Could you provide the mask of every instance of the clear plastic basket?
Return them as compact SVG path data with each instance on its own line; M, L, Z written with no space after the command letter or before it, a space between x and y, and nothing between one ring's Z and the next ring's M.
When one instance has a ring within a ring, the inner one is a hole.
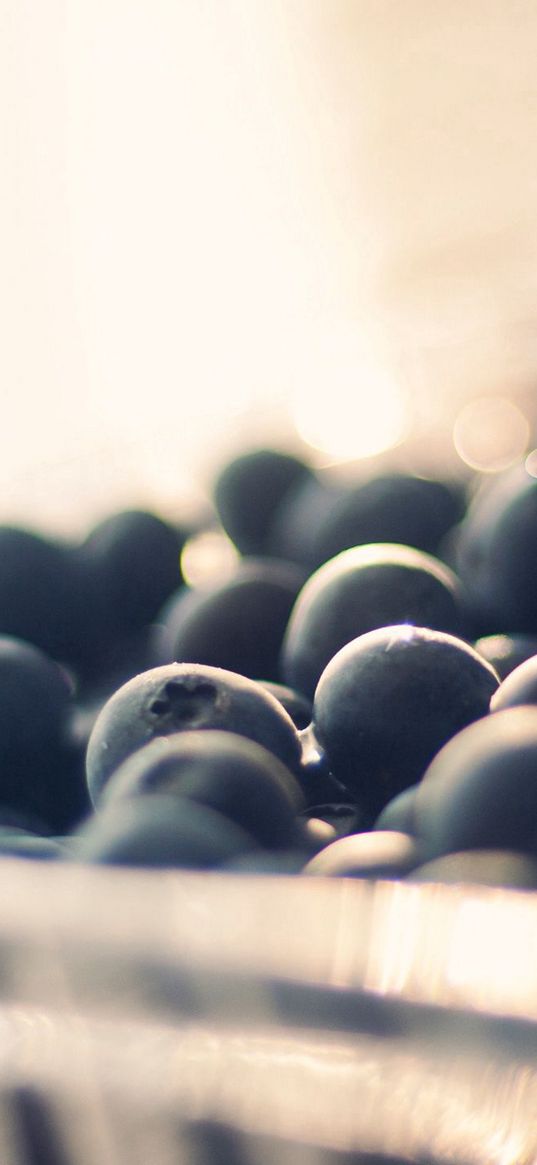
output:
M205 1165L323 1165L361 1161L473 1165L529 1165L537 1156L537 900L533 893L465 887L342 880L94 870L5 860L0 895L0 937L2 960L0 1145L4 1165L40 1162L75 1165L199 1162Z
M465 401L488 394L515 400L535 425L537 248L537 7L533 0L270 0L63 4L23 5L5 4L0 37L0 79L8 115L1 136L6 204L0 222L3 416L0 437L1 519L77 531L115 505L146 503L173 513L186 489L197 502L222 451L251 440L293 441L303 385L342 407L360 390L363 411L386 371L397 380L411 425L399 459L424 468L453 463L452 427ZM534 894L472 888L171 873L154 875L2 861L0 887L0 1165L328 1165L380 1161L448 1165L530 1165L537 1160L537 899ZM331 353L358 334L362 359L337 386ZM325 369L314 390L307 377Z

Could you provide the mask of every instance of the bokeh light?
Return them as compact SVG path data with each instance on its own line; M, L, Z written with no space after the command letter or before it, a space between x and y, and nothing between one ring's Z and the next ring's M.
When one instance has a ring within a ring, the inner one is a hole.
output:
M215 584L224 582L232 576L239 560L239 554L228 537L218 530L203 530L187 540L181 555L181 569L184 580L190 587L210 587Z
M498 472L507 468L525 454L530 437L530 427L527 419L519 407L509 398L501 396L482 396L469 401L458 414L453 429L453 441L457 452L463 462L473 469L483 472Z
M291 410L292 418L301 439L332 461L341 461L370 457L395 446L403 440L410 427L409 407L395 374L377 350L374 338L354 325L345 323L327 328L305 338L303 348L294 361L294 380L291 393Z

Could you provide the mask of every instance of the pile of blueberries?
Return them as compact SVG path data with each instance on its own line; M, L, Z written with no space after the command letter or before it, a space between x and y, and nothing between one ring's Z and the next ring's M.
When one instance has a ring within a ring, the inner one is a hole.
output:
M212 492L212 526L237 549L234 568L207 584L189 584L182 573L183 551L195 531L153 512L132 509L109 515L80 542L67 544L16 526L0 526L0 855L142 867L473 882L522 888L537 888L537 480L530 471L531 458L500 474L457 483L404 472L376 472L349 484L313 467L299 455L271 447L245 450L219 469Z

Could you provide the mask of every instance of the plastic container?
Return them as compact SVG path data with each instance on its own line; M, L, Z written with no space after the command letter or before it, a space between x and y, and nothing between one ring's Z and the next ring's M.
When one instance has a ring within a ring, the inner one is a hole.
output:
M0 1083L2 1160L7 1165L50 1161L62 1165L137 1165L150 1159L159 1165L180 1161L303 1165L369 1162L488 1165L534 1161L537 1148L537 1008L537 901L533 893L450 886L235 876L122 872L48 866L36 875L36 864L4 861L0 897L2 980Z
M537 9L532 0L458 0L432 5L423 0L286 0L74 5L49 0L42 7L7 3L0 41L0 79L8 118L1 134L6 209L0 222L3 415L0 437L1 518L75 532L114 506L151 503L173 514L185 495L197 505L217 459L247 440L310 441L321 464L385 451L398 465L461 467L452 433L473 398L512 403L526 422L518 455L535 443L537 363L537 73ZM523 1165L537 1161L537 900L535 894L471 888L213 876L125 874L3 861L0 885L0 1160L3 1165L369 1165ZM334 413L342 418L344 435L371 430L370 446L322 445ZM400 411L400 424L385 446L377 435L379 421Z

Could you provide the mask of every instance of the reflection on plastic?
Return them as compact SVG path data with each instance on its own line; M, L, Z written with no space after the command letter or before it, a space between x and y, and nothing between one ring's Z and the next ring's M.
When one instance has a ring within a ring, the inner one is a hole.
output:
M462 409L456 419L453 431L453 442L460 457L470 468L483 472L498 472L507 468L525 455L530 437L530 425L522 410L512 401L504 396L474 398Z
M537 900L533 894L482 888L343 880L141 873L52 867L41 870L6 860L1 887L2 1003L0 1014L0 1145L3 1165L32 1161L13 1150L13 1121L31 1118L51 1127L69 1165L207 1163L221 1127L230 1165L327 1165L359 1152L434 1165L517 1165L534 1160L537 1149ZM192 1121L197 1121L197 1157L192 1158Z
M4 1107L0 1137L9 1146L6 1125L20 1122L20 1094L33 1089L48 1117L49 1135L64 1146L65 1160L75 1165L142 1161L151 1148L154 1165L168 1165L179 1135L186 1139L191 1122L216 1122L233 1130L244 1149L244 1165L275 1165L283 1159L291 1165L308 1165L329 1159L318 1152L367 1152L397 1157L397 1161L463 1162L467 1165L509 1165L534 1159L537 1072L531 1062L502 1058L491 1044L482 1043L467 1057L440 1042L435 1049L410 1036L391 1041L360 1034L350 1039L323 1032L277 1027L251 1030L193 1024L177 1027L94 1020L86 1025L61 1012L48 1027L36 1016L30 1072L13 1054L1 1058L0 1085L10 1104ZM16 1033L23 1017L21 1011L3 1016L3 1029ZM2 1163L19 1162L7 1152Z

